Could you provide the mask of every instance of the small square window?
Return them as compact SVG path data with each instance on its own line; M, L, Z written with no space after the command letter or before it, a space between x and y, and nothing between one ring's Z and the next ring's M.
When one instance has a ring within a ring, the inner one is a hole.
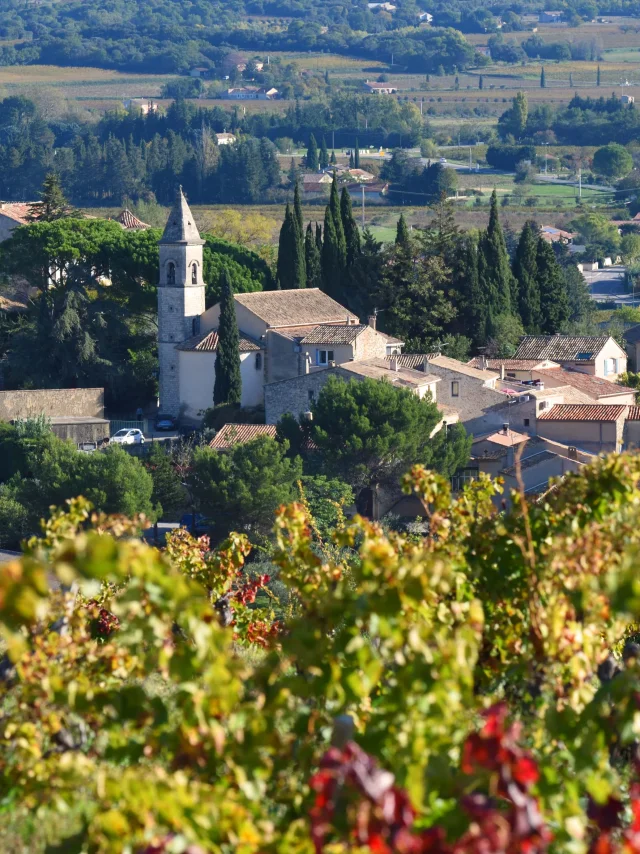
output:
M315 398L315 390L309 388L308 393L308 398L309 402L314 402Z
M459 395L459 382L457 381L452 381L451 384L451 396L454 397L458 397Z
M530 420L529 418L525 418L523 424L524 422L524 426L527 427L530 425Z
M547 405L547 402L545 401L541 401L543 402L540 402L538 407L539 411L545 410Z

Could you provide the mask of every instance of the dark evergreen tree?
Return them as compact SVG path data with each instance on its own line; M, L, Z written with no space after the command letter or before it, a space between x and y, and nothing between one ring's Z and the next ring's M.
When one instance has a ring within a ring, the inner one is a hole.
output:
M312 288L321 287L322 282L321 263L321 255L315 237L311 223L309 222L305 235L305 253L306 281L307 287Z
M306 283L304 256L304 241L301 237L296 215L287 203L285 217L280 233L277 266L277 279L279 287L284 290L305 287Z
M407 224L403 214L401 214L399 219L397 222L397 228L395 242L396 246L408 246L410 242L410 236Z
M525 331L529 334L537 334L540 330L541 313L540 304L540 292L538 280L537 255L538 233L537 228L534 223L528 222L523 227L518 245L515 254L513 266L513 273L517 282L518 298L517 308Z
M306 168L313 171L317 171L319 167L319 161L317 144L314 135L311 133L309 141L306 158Z
M296 183L294 193L294 206L293 208L298 229L300 236L300 240L304 240L304 224L301 201L300 192L298 183Z
M220 313L218 329L218 342L215 365L215 378L213 394L214 405L226 404L240 405L242 384L240 367L239 334L235 309L235 303L230 279L227 271L223 269L221 280L221 295Z
M349 157L349 166L350 170L355 168L355 163L353 151L351 151Z
M443 258L446 264L452 268L459 248L460 230L455 221L455 216L453 202L443 194L433 208L434 217L418 239L426 253Z
M40 201L30 205L27 218L29 221L50 222L71 216L73 211L63 193L58 176L53 172L49 172L44 179Z
M467 234L460 242L454 272L454 287L456 294L457 313L456 326L459 333L468 336L477 348L486 344L489 332L489 318L488 307L485 295L480 287L478 265L478 245L475 239Z
M351 266L360 253L361 249L361 245L360 232L356 221L353 214L350 192L343 186L340 199L341 219L345 236L346 250L346 263L347 267Z
M479 75L479 77L478 86L479 90L483 90L483 75Z
M337 160L335 152L336 151L332 149L330 160L330 164L333 165L337 165Z
M347 256L346 242L340 203L337 186L337 181L335 175L331 186L329 206L335 229L340 269L344 270L346 266Z
M552 246L539 237L537 247L537 264L540 295L541 323L541 332L551 334L561 331L569 319L570 309L565 280L562 269L556 259Z
M342 263L340 249L333 216L330 207L326 206L325 213L321 259L322 289L329 295L337 299L341 294L341 280L344 267Z
M491 195L489 226L482 236L479 245L478 263L479 283L488 307L489 316L492 320L499 315L512 313L512 295L515 290L515 284L511 270L504 235L499 220L496 190Z
M540 81L540 88L546 88L546 82L545 71L544 67L541 68Z
M354 154L354 167L360 169L360 154L358 141L357 137L355 141Z
M319 157L319 165L320 169L326 169L329 164L329 156L325 138L323 135L321 142Z
M596 83L597 87L600 87L601 83L601 70L599 65L598 64L597 71L597 78Z
M315 228L315 239L316 245L318 248L318 250L321 254L322 250L323 241L322 238L322 226L316 221Z

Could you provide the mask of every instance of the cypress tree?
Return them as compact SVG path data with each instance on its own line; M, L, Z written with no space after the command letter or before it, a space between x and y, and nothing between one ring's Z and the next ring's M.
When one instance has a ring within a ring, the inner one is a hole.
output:
M355 168L355 163L353 151L352 151L349 156L349 168L351 169Z
M280 233L276 276L280 289L304 288L306 284L304 247L304 240L301 236L296 216L287 202L284 221Z
M358 140L357 137L355 141L354 154L354 167L360 169L360 156Z
M296 183L294 193L294 212L301 240L304 240L304 225L301 202L299 187L299 183Z
M540 88L546 88L546 82L545 71L544 67L541 68L540 81Z
M479 84L478 86L479 90L483 90L483 75L479 75Z
M523 228L514 258L513 271L518 287L518 309L525 331L529 334L537 334L540 329L541 312L540 307L540 293L538 280L537 251L538 235L534 224L527 222Z
M395 244L399 246L408 246L410 241L410 237L407 224L403 214L401 214L397 224L397 229L395 241Z
M333 165L337 165L337 159L335 154L335 150L332 149L330 160L330 164Z
M552 334L561 330L569 318L570 310L565 280L562 269L556 259L552 246L541 238L538 239L536 257L540 295L541 321L541 331L548 334Z
M309 170L318 171L319 163L317 143L313 134L311 134L309 141L306 158L306 165Z
M485 297L480 287L478 265L478 245L475 239L467 234L460 243L454 273L454 289L457 293L458 325L461 333L470 337L476 347L483 346L487 341L489 330L489 318L488 307Z
M497 199L495 188L491 197L489 226L480 239L478 260L479 282L488 306L488 310L491 318L507 313L512 312L512 293L515 289L515 283L512 275L503 231L499 221Z
M310 221L305 232L305 260L307 283L307 287L313 288L320 287L322 283L321 268L321 256Z
M601 82L601 70L599 64L597 67L597 75L596 86L600 88Z
M320 253L322 252L322 247L323 243L322 236L322 226L316 221L315 230L315 240L317 248Z
M331 217L334 224L339 263L341 272L346 267L347 255L345 233L342 221L342 217L339 197L337 187L337 182L335 174L333 180L331 187L329 206ZM325 240L326 238L326 229L325 231Z
M218 405L226 403L240 405L241 401L241 377L240 364L239 337L233 293L229 276L227 271L223 270L221 278L221 301L218 334L218 342L215 365L215 377L213 393L213 405Z
M326 169L329 164L329 155L324 135L322 138L319 157L319 165L321 169Z
M346 250L346 263L347 267L351 266L361 251L361 245L360 232L352 210L351 196L346 187L342 188L340 200L341 219L345 236Z
M338 238L336 232L334 220L329 206L327 206L325 212L321 261L322 290L336 299L340 294L342 270L341 258Z

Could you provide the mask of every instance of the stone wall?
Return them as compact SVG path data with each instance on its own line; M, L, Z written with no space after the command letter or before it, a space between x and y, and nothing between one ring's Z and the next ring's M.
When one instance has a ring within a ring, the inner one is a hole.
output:
M331 375L339 374L337 369L328 368L294 378L266 384L264 388L265 396L265 424L277 424L284 413L290 413L297 417L302 413L308 411Z
M5 421L38 417L43 415L49 418L66 417L83 417L104 418L104 388L80 388L78 389L51 389L0 391L0 420Z
M51 426L52 432L61 439L69 440L77 444L94 442L99 446L109 439L110 433L108 420L96 418L71 420L67 421L62 418L56 420Z

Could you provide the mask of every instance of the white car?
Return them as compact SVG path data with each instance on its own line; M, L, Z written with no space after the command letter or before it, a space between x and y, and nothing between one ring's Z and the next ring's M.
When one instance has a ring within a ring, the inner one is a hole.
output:
M140 444L144 444L145 438L141 430L137 429L121 429L111 437L110 442L113 443L127 445Z
M439 159L439 163L442 164L446 164L447 162L446 158L442 157Z

